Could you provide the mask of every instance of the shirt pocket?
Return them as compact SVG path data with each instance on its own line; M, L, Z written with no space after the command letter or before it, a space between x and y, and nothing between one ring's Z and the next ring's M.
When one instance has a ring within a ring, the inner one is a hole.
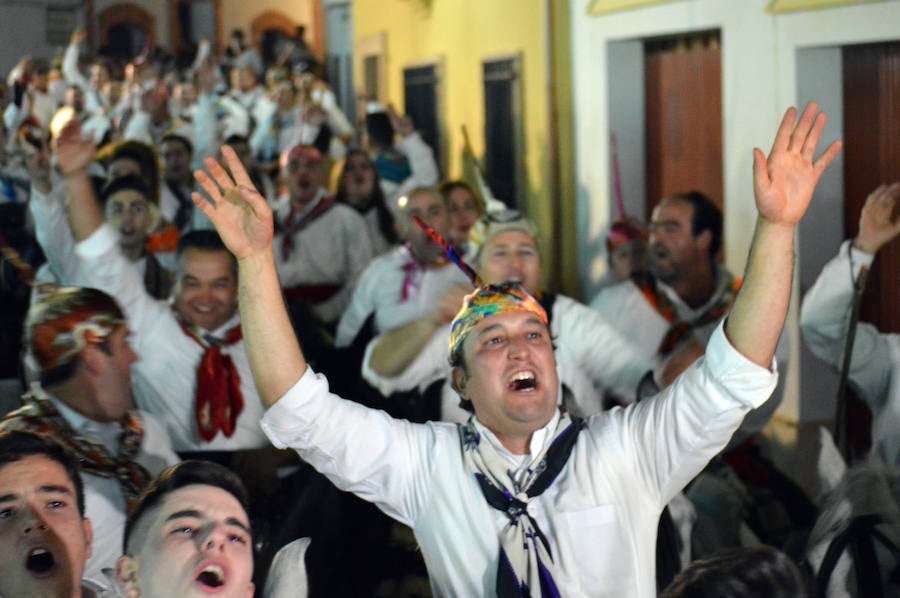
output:
M611 596L620 595L617 590L627 588L631 575L630 558L623 558L622 550L630 552L630 547L623 537L614 505L600 505L586 509L560 512L560 525L562 533L559 549L563 567L569 575L577 581L577 585L589 596Z

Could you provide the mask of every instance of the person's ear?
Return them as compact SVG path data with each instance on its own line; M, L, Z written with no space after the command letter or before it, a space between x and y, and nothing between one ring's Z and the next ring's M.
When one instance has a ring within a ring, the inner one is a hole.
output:
M247 598L253 598L255 589L255 585L252 581L249 585L248 590Z
M468 382L468 376L466 372L462 367L457 366L452 368L451 375L451 387L464 399L466 398L465 394L466 386Z
M85 540L85 545L86 559L88 559L92 556L93 542L93 534L92 525L89 518L84 518L82 522Z
M105 360L106 354L97 344L87 343L81 354L81 359L86 369L93 374L98 374L102 372L105 366Z
M703 251L708 253L712 243L712 232L708 230L703 230L700 234L696 235L696 243Z
M139 567L137 562L134 558L127 555L123 555L118 560L116 564L116 576L119 583L125 592L126 598L140 598L140 591L137 584Z

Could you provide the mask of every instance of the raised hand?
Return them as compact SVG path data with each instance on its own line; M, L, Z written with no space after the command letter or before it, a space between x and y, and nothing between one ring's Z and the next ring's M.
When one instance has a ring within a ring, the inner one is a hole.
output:
M767 223L792 227L797 224L809 205L815 186L821 175L841 149L841 141L835 141L817 159L813 159L826 119L825 113L816 114L819 106L814 102L810 102L797 122L797 110L792 107L785 113L768 157L758 148L754 148L754 191L759 214Z
M883 184L870 193L861 211L859 225L859 233L852 243L855 247L868 253L874 254L884 245L900 234L900 182L895 182L889 185Z
M41 150L36 150L27 142L21 142L23 148L27 147L32 148L26 155L25 165L32 186L45 195L49 193L51 189L51 177L50 154L46 141L41 139Z
M225 244L238 260L272 250L273 226L273 214L266 201L255 188L240 159L230 146L223 146L221 152L229 171L210 156L203 162L210 175L201 170L194 171L194 176L212 201L195 192L191 195L194 203L212 221Z
M387 114L396 133L402 137L407 137L416 131L412 120L408 115L400 115L391 103L387 108Z
M91 137L83 138L80 126L77 120L73 119L64 126L57 141L56 155L60 170L65 175L70 175L80 171L86 171L94 157L95 147Z

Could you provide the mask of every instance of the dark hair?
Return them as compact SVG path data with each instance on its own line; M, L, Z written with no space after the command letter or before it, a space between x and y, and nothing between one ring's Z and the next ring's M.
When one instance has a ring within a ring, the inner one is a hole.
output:
M370 141L373 145L379 148L387 149L393 147L394 130L389 117L385 112L368 113L365 118L365 122L367 134Z
M188 153L193 154L194 150L192 142L186 136L174 132L170 132L163 135L160 141L160 145L165 143L174 141L182 144Z
M136 191L146 198L148 202L152 202L151 193L146 185L143 177L136 175L127 175L109 181L103 188L100 195L100 200L102 205L106 204L111 196L121 191L129 190Z
M440 183L437 188L438 192L442 195L449 209L449 198L451 193L458 189L462 189L468 192L473 198L479 213L479 218L485 215L486 211L484 200L480 196L468 183L462 180L447 180Z
M33 433L17 430L0 431L0 468L12 463L20 461L30 456L42 456L61 465L65 471L75 490L77 507L82 519L85 515L85 502L83 482L80 475L80 469L78 460L61 446L50 438Z
M239 477L225 467L209 461L195 460L186 460L170 467L159 474L142 493L134 509L127 518L124 531L123 544L124 554L130 554L129 541L136 526L145 515L160 503L168 495L184 487L197 484L219 488L232 495L244 509L245 513L249 513L249 500L247 491Z
M241 144L247 144L249 141L247 136L236 134L232 134L226 138L224 144L227 145L232 145L240 143Z
M126 140L105 145L98 151L97 158L108 169L112 163L120 159L126 159L133 160L139 165L142 179L149 192L148 198L153 204L159 205L160 189L160 170L158 157L155 149L151 146L142 142L131 140Z
M182 235L179 240L176 252L176 258L180 261L185 251L189 249L195 249L201 251L213 252L220 251L228 255L231 261L233 274L237 278L237 261L233 254L229 251L216 231L211 229L199 229L188 232Z
M450 354L448 361L451 369L460 368L464 374L468 374L467 366L464 357L462 348L464 343L459 343ZM469 400L464 398L460 395L459 407L471 413L474 413L474 404Z
M372 208L376 209L379 231L390 244L397 244L399 240L394 223L393 215L387 206L387 202L380 181L380 177L369 155L365 150L359 148L349 149L344 157L337 183L335 198L337 202L343 203L352 207L362 214ZM362 156L373 170L374 176L374 186L366 204L361 206L356 206L348 203L345 179L346 171L350 158L355 156Z
M693 206L692 229L693 236L697 236L708 229L712 236L709 252L712 259L717 255L721 246L723 226L723 218L721 210L716 206L708 196L699 191L694 190L685 193L681 193L671 196L666 200L678 200Z
M726 550L707 558L695 561L675 577L671 584L660 594L660 598L755 598L763 596L767 598L797 598L805 595L805 581L799 569L786 554L770 546L751 547Z

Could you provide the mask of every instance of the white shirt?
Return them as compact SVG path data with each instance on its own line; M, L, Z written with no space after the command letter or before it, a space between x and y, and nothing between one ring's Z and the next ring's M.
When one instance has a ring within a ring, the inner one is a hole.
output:
M415 283L410 286L410 295L402 302L403 287L407 274L403 267L415 260L406 246L399 246L391 251L372 260L359 279L349 305L342 316L337 329L335 343L336 347L345 347L351 344L371 314L375 314L375 332L385 332L422 318L436 306L445 292L457 284L471 285L467 277L456 266L449 262L438 267L429 267L416 273Z
M601 290L590 303L590 307L598 311L614 327L634 344L642 354L649 358L655 356L671 324L650 305L639 288L629 280ZM691 322L697 319L726 292L728 282L734 278L726 269L716 266L716 287L710 298L704 305L694 308L689 307L672 288L657 280L658 289L672 302L677 318L683 322ZM752 435L758 433L770 420L783 398L783 385L779 385L769 401L761 408L752 412L746 419L730 446L735 447ZM693 335L701 347L705 347L719 322L714 322L692 328ZM782 370L786 370L790 354L788 335L782 334L776 349L776 356Z
M313 306L313 311L323 322L332 322L338 319L350 301L355 282L373 256L372 246L364 220L354 209L338 203L316 218L301 230L293 234L293 250L286 261L282 252L283 232L276 233L273 240L276 267L282 287L287 288L302 285L338 285L342 289L325 301ZM288 197L281 197L274 208L276 222L283 223L287 218L291 208ZM328 195L326 190L320 188L317 195L297 218L301 218L315 208L322 199Z
M900 466L900 335L893 333L881 333L871 324L858 322L856 330L848 380L873 412L872 424L873 452L889 466ZM809 349L818 357L837 369L841 367L853 297L853 284L863 266L870 267L875 256L852 248L850 241L845 241L838 253L823 269L817 280L804 297L801 312L801 331Z
M115 244L115 231L105 223L93 235L76 245L76 252L89 266L88 284L113 296L124 310L132 333L131 344L141 359L132 366L132 381L136 400L140 408L153 414L165 424L176 451L239 450L261 448L269 444L258 424L264 410L256 390L243 340L223 348L233 361L239 375L244 407L233 435L229 438L220 433L210 442L203 441L198 434L195 416L196 370L205 351L198 343L183 332L173 311L166 302L153 299L146 292L135 270L129 266ZM209 331L215 337L224 338L227 332L240 322L236 312L230 320L217 330Z
M600 412L603 407L603 390L627 389L631 398L642 376L656 364L645 358L595 311L564 295L557 295L551 312L550 329L556 345L556 360L560 382L572 391L572 401L565 406L574 414L583 417ZM362 367L362 376L385 396L417 388L421 392L437 380L443 379L441 412L443 421L466 422L470 413L459 407L459 396L450 386L449 351L450 324L446 324L435 332L414 360L401 374L389 378L380 376L370 368L370 359L375 345L381 338L376 336L367 346Z
M563 596L655 597L655 557L657 522L663 506L721 450L749 410L765 401L776 384L777 374L749 362L733 349L720 329L711 340L705 356L657 398L592 416L553 486L529 503L528 510L548 538L558 574L555 578ZM486 596L494 593L499 546L498 531L508 522L506 515L488 506L473 475L465 470L457 427L447 423L412 424L329 394L326 380L309 370L266 414L261 425L277 448L291 447L338 486L372 502L390 516L412 527L428 568L435 596ZM552 435L545 432L538 443L549 442Z

